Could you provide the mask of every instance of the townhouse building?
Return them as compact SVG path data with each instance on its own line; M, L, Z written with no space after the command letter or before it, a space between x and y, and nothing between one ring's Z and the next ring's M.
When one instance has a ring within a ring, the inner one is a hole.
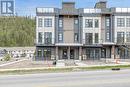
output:
M109 59L113 59L117 58L126 59L130 57L129 49L130 39L130 8L115 8L117 7L111 8L107 8L107 2L105 1L100 1L95 4L94 8L75 8L75 2L63 2L62 4L62 8L42 7L38 7L36 10L36 56L35 60L60 60L64 59L67 60L71 59L76 60L99 60L103 58Z

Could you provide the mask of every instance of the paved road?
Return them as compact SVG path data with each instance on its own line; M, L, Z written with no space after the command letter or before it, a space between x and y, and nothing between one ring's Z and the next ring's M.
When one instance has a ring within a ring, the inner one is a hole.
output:
M122 70L120 71L93 71L77 72L60 73L38 74L32 75L26 75L4 76L0 76L0 87L130 87L130 70Z

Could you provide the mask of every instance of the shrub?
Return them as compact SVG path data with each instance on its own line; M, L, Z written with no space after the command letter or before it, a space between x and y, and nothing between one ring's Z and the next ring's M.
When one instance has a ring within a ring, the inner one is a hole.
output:
M4 58L4 61L10 61L11 59L10 55L8 54L6 54Z

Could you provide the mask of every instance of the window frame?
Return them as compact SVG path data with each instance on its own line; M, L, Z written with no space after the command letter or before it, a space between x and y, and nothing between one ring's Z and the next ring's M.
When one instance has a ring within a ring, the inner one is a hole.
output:
M93 28L93 19L85 19L85 28Z
M52 18L44 18L44 27L52 27Z
M38 43L42 43L43 41L42 42L43 37L42 33L43 34L42 32L38 32Z
M58 41L61 42L63 41L63 33L58 33Z
M38 18L38 27L43 27L43 19L42 18Z
M125 27L125 18L117 18L117 27Z
M63 20L61 19L59 19L59 27L62 28L63 26Z
M130 18L126 18L126 27L130 27Z
M95 33L95 43L99 43L99 33Z
M94 21L95 25L94 23L95 28L99 28L99 19L95 19Z
M44 32L44 43L47 44L52 44L52 32Z

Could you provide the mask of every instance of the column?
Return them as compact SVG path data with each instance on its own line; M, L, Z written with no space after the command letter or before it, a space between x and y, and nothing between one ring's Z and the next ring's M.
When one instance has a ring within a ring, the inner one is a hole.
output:
M59 59L58 54L58 47L56 47L56 55L55 53L56 57L56 61L57 60Z
M82 47L79 47L79 60L82 60Z
M115 46L113 45L111 49L111 59L115 59Z
M68 47L67 54L69 60L70 58L70 47Z

